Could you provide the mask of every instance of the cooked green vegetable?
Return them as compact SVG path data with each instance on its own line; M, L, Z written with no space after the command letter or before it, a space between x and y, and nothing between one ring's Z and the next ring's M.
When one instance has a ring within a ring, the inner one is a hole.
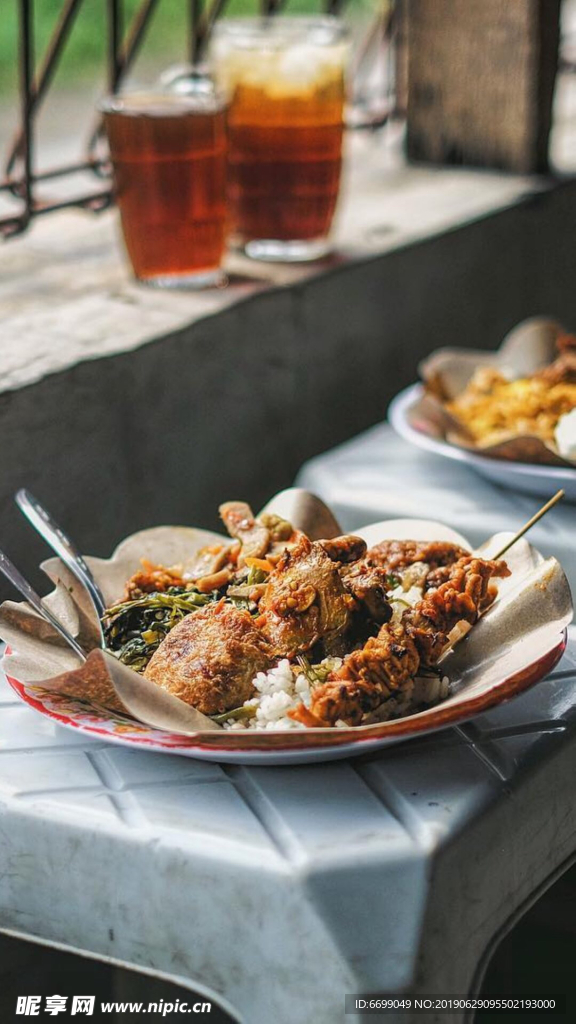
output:
M268 573L260 568L252 566L250 569L247 577L246 584L250 586L254 586L265 582L268 577Z
M107 647L118 654L119 660L138 671L143 671L157 648L171 629L186 616L218 598L218 593L203 594L196 590L182 587L172 587L164 592L154 592L132 601L121 602L109 608L103 620L104 634Z
M248 720L256 716L257 707L253 706L246 706L242 705L224 713L210 716L213 720L219 724L223 724L230 719L241 720Z
M327 679L331 672L337 670L342 665L342 658L327 657L321 662L310 666L311 673L316 677L312 680L309 675L310 680L314 685L317 683L324 683Z

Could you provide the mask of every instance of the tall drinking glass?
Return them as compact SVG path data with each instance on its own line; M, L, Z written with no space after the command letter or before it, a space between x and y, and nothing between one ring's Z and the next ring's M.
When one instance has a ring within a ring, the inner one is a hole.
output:
M111 97L102 104L114 175L115 189L126 248L137 279L163 287L202 287L220 283L223 278L220 268L226 240L226 103L212 91L189 94L135 93Z
M328 237L337 201L341 178L345 65L348 51L345 28L340 20L334 17L282 18L223 20L216 25L211 50L212 64L217 83L230 100L228 196L231 229L236 241L254 258L287 261L315 259L329 251Z

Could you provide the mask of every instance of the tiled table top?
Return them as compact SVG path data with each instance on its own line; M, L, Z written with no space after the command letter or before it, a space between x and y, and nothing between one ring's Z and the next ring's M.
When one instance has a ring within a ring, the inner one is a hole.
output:
M576 851L576 810L572 793L576 758L576 633L555 674L528 694L460 728L348 762L298 767L266 768L224 767L166 755L133 752L63 730L21 705L6 683L0 684L0 925L197 980L225 995L247 1024L331 1024L342 1021L345 992L424 990L466 992L478 984L482 962L497 936ZM347 486L347 472L359 467L362 443L330 454L304 470L308 486L316 473L347 501L338 503L348 526L387 514L388 506L363 514ZM442 517L467 533L474 522L472 495L456 490ZM485 494L485 485L473 480L478 500L496 509L490 528L501 528L508 509L518 516L523 500ZM384 432L385 456L392 460L395 442ZM427 514L431 516L431 480L425 481ZM564 523L561 543L568 546L568 527Z

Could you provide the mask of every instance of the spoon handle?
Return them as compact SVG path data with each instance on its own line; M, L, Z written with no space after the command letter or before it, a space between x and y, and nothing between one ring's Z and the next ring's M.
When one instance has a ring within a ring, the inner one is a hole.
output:
M27 601L58 633L84 662L86 659L86 654L76 640L59 621L45 605L38 594L5 554L0 549L0 570L4 575L19 591Z
M84 559L71 540L46 510L29 491L20 488L15 497L16 503L31 524L61 559L78 580L84 585L91 597L99 620L104 614L106 606L103 595L92 573Z

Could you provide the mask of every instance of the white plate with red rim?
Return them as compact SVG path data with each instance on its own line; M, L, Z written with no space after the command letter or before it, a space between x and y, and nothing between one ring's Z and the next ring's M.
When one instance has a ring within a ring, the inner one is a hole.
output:
M550 673L560 658L566 645L566 628L572 618L571 592L560 564L554 559L546 560L523 539L515 544L506 557L513 574L501 583L497 601L449 656L443 667L451 682L451 693L443 702L412 715L373 725L345 728L270 730L220 730L185 736L153 729L107 708L46 688L51 678L73 668L77 677L82 676L72 653L52 641L43 627L33 636L26 606L6 602L0 610L0 632L11 648L2 665L12 688L31 709L58 724L88 736L137 749L232 763L271 765L324 761L359 755L461 723L520 694ZM169 565L182 560L193 550L218 537L192 528L161 527L134 535L121 544L110 560L88 559L108 600L118 593L118 583L138 568L141 555ZM441 524L423 520L402 519L373 524L357 531L371 545L383 539L451 540L467 548L471 547L461 535ZM48 601L76 632L83 617L82 594L68 592L72 584L57 559L46 564L51 578L61 580ZM488 557L497 551L510 535L498 533L480 552ZM25 629L18 618L26 615Z

